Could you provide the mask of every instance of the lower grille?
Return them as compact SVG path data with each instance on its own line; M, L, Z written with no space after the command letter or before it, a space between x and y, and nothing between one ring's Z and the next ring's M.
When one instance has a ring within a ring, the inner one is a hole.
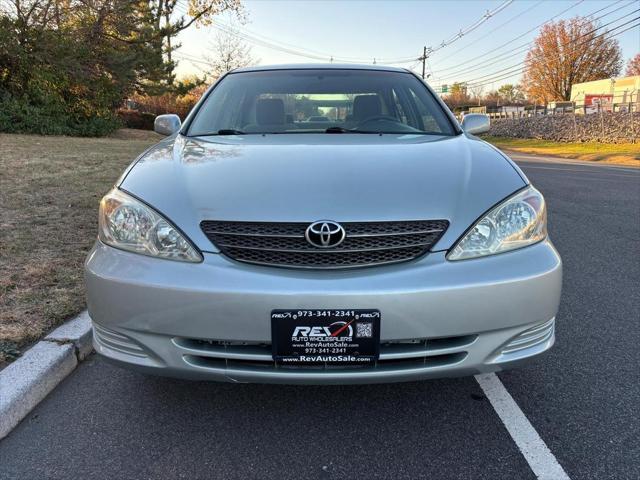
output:
M277 364L272 360L271 344L252 342L230 342L184 338L174 338L173 343L182 351L184 360L188 363L204 368L225 369L248 369L289 370L293 371L306 370L335 370L346 371L355 370L424 368L448 366L458 363L467 356L466 348L475 342L477 335L462 336L431 339L418 339L381 342L379 360L373 365L352 365L344 366L327 364L323 365L297 365Z
M304 235L310 223L240 222L214 221L201 221L201 229L210 240L224 254L234 260L253 264L299 268L333 269L382 265L412 260L428 252L443 235L449 224L446 220L422 221L370 222L348 222L341 224L346 234L342 243L332 248L323 248L317 247L308 242Z
M256 370L300 371L317 372L337 370L341 372L358 372L364 370L400 370L420 368L437 368L449 366L459 363L466 358L468 352L458 352L447 354L430 356L419 360L412 359L384 362L378 362L375 367L361 366L354 364L346 366L334 365L298 365L294 366L281 364L277 366L260 362L254 362L230 360L226 361L218 358L185 355L183 360L194 366L219 370L223 369L251 371Z

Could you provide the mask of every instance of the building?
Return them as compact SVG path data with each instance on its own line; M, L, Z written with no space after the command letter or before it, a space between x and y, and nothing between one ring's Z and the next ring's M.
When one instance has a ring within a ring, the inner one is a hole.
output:
M600 111L617 112L625 112L629 111L640 112L640 76L630 76L586 82L573 85L571 91L571 100L575 105L575 109L576 113L595 113Z

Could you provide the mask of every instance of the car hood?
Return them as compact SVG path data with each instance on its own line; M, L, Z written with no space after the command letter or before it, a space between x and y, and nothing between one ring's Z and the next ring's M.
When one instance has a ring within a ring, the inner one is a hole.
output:
M433 250L448 249L483 212L526 184L526 179L513 164L490 145L466 134L453 137L413 135L299 134L273 135L190 138L178 135L163 141L146 152L122 177L119 186L152 206L180 228L203 251L217 251L198 226L202 220L258 221L275 222L311 222L327 218L338 222L447 219L451 225Z

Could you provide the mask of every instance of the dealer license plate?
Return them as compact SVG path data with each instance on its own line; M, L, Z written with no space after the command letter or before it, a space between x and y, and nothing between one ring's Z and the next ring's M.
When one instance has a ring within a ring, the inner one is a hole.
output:
M364 365L372 363L377 360L379 353L381 316L379 310L341 310L309 309L307 310L273 310L271 314L272 338L272 351L274 360L282 364L352 364Z

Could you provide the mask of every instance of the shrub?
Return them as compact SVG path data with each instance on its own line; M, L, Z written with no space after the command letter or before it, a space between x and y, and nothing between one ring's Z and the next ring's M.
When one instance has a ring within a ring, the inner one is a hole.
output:
M116 113L126 128L130 128L148 130L153 130L154 125L155 115L151 113L141 112L137 110L127 109L121 109Z
M183 121L207 88L203 85L197 85L185 93L181 94L170 92L154 96L135 94L129 100L134 104L137 111L152 114L154 117L158 115L170 113L177 114Z
M25 96L16 98L6 93L0 96L0 131L10 133L25 133L47 135L60 135L89 136L93 137L106 135L121 127L121 121L107 110L88 115L72 110L52 96L46 97L44 101L36 96Z
M144 27L144 19L131 15L141 9L146 11L145 2L118 2L105 2L98 16L90 5L84 7L76 2L55 2L56 14L52 13L54 7L44 2L27 2L33 7L25 18L9 14L0 1L0 131L20 133L91 136L101 136L109 133L122 125L114 111L122 104L123 99L162 67L162 53L157 44L161 40L154 34L142 32L139 27Z

